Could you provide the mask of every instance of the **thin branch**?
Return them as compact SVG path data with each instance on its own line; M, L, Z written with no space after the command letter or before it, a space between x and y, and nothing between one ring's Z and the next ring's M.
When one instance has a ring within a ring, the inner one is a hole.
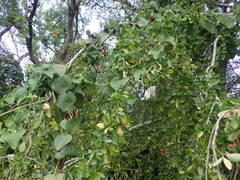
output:
M213 104L210 111L207 119L206 124L208 124L212 113L216 104L217 104L217 98L216 96L216 100Z
M14 25L9 25L9 26L5 28L5 29L0 32L0 39L1 39L3 35L9 31L13 26Z
M220 116L215 124L214 133L213 135L211 144L213 153L213 160L215 161L217 160L216 147L216 138L218 133L219 125L219 124L222 118L223 120L223 118L224 117ZM219 168L219 166L217 166L217 171L219 180L221 180L221 176Z
M214 43L213 48L213 52L211 64L206 70L206 72L208 72L212 71L213 67L214 68L216 60L217 45L219 39L221 36L222 35L218 35L214 41L213 45Z
M208 124L212 113L214 108L216 104L216 102L214 102L212 106L207 119L206 124Z
M14 158L14 154L8 154L8 155L0 157L0 159L13 158Z
M238 164L236 164L236 170L234 175L233 180L236 180L238 173Z
M15 111L26 107L34 105L43 103L48 101L53 97L51 96L47 98L47 99L35 102L24 105L17 107L18 108L11 109L5 112L0 114L0 117Z
M21 60L29 55L29 54L30 53L26 53L22 55L18 58L17 62L18 60L18 62L23 61Z
M71 159L65 162L64 164L64 168L62 169L65 169L71 166L75 163L80 161L80 158L74 158L72 159Z
M151 121L147 121L142 123L141 123L132 127L127 130L130 131L137 129L141 127L149 124L153 122Z
M74 61L82 54L85 49L86 48L83 48L79 51L78 52L67 64L67 68L70 69L71 66Z
M208 169L209 165L210 151L212 140L215 128L215 124L213 128L214 129L212 129L208 144L207 149L207 154L205 166L205 180L208 180Z
M227 4L222 3L218 4L218 6L227 7L233 7L235 5L233 4Z

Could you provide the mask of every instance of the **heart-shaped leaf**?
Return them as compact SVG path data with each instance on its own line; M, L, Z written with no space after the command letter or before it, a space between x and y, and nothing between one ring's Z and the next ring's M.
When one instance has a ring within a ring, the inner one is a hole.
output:
M29 81L29 85L32 90L35 90L38 85L40 78L41 80L42 74L38 72L35 73L33 73L30 78Z
M53 70L53 72L59 75L59 76L63 76L66 72L67 70L67 66L62 64L51 64L51 66Z
M119 89L120 89L120 87L124 86L128 81L130 79L126 78L122 78L124 79L113 79L110 84L112 88L116 91Z
M66 120L61 121L60 126L65 130L73 132L77 130L78 128L79 130L80 124L81 119L79 118L72 118L74 119Z
M76 96L71 92L66 92L68 93L64 93L60 94L58 98L57 99L57 105L61 110L66 111L70 110L73 106L76 100Z
M57 135L59 136L55 137L54 142L55 149L58 151L61 149L70 142L71 142L72 138L72 137L71 135L61 134L62 135Z
M13 133L9 133L2 135L2 137L1 138L9 144L12 149L16 149L19 143L19 142L23 136L26 132L26 130L24 129L20 129L22 130L19 130Z
M67 91L68 90L72 88L72 82L70 77L65 75L66 76L58 77L55 81L54 79L53 86L54 91L55 91L60 94Z
M54 159L55 157L58 161L59 160L65 157L65 154L64 153L60 151L61 152L56 152L54 156Z
M62 148L60 152L68 156L75 156L79 155L79 151L77 146L75 144L71 143L68 144Z

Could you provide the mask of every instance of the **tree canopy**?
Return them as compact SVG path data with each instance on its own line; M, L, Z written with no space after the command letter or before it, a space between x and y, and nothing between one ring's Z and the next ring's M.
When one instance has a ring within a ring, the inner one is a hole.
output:
M239 105L238 92L232 93L232 87L238 85L238 78L229 72L229 61L239 54L239 34L240 6L238 1L193 1L187 0L169 1L150 1L72 0L57 2L50 8L42 8L45 1L33 0L25 0L19 1L9 0L0 2L0 12L4 17L0 20L2 29L0 38L13 30L20 46L25 46L27 58L33 63L26 69L26 85L14 89L0 100L0 178L5 179L43 179L47 180L64 179L204 179L239 179L238 164L240 160L239 121ZM95 12L104 23L100 32L85 31L90 12ZM89 15L82 16L87 9ZM81 38L86 33L88 38Z

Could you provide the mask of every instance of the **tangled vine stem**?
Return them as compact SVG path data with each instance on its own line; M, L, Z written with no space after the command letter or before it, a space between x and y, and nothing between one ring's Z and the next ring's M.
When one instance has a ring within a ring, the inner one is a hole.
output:
M210 148L212 149L213 155L213 160L215 161L217 160L216 147L216 141L218 133L219 127L219 125L222 119L227 118L233 115L234 114L240 114L240 109L235 109L231 110L227 110L223 111L218 114L218 118L212 129L207 149L207 154L205 166L205 180L208 180L208 170L210 154ZM217 169L218 178L221 180L221 176L220 171L218 166Z
M48 101L53 97L51 96L47 98L47 99L35 102L20 106L13 109L11 109L7 111L0 114L0 117L15 111L23 108L38 104L41 104Z
M222 35L218 35L214 41L213 44L213 49L212 58L210 66L208 66L208 69L207 67L206 72L211 72L215 65L216 60L217 46L218 41L221 36Z
M220 122L223 118L225 116L219 116L219 117L213 127L209 141L207 149L207 155L205 167L205 180L208 180L208 172L209 160L210 152L210 148L212 148L213 154L213 160L215 161L217 160L216 147L216 139L218 132ZM219 167L217 167L217 172L219 180L221 180L221 177Z

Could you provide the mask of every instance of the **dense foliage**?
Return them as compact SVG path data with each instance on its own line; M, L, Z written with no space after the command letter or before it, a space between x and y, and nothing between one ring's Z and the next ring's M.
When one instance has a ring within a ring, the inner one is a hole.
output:
M12 55L1 52L0 55L0 93L0 97L2 97L8 93L14 88L21 85L22 82L23 84L23 75L21 67L20 67L18 62L14 61Z
M0 135L0 177L4 179L73 179L201 179L217 179L238 178L238 164L240 160L239 147L239 98L229 98L225 89L225 74L227 61L237 54L240 13L240 6L236 4L229 12L224 12L213 3L208 5L203 1L193 2L182 0L172 3L167 1L163 4L152 1L138 4L137 9L126 21L118 21L114 19L107 19L103 31L90 36L85 40L71 41L68 51L71 52L63 62L57 54L63 47L59 44L63 35L59 35L59 39L52 37L46 40L54 49L56 56L54 63L32 65L28 67L27 74L29 78L25 86L17 88L0 100L0 120L1 124ZM108 45L108 39L113 37L118 40L114 47ZM42 24L43 30L37 32L41 33L52 23L46 22ZM35 51L35 57L41 52Z

